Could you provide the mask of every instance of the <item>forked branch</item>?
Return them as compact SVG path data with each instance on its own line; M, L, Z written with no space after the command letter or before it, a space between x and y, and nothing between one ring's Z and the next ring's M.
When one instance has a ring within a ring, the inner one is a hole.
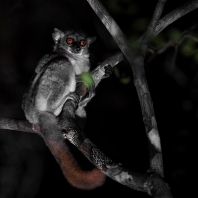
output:
M148 139L150 151L150 166L149 171L157 173L163 177L163 167L161 151L160 138L158 132L157 125L155 117L151 98L145 77L144 64L145 53L144 52L148 45L148 38L154 30L158 20L161 15L165 2L166 1L160 0L158 3L153 16L150 24L148 28L146 36L143 41L145 44L143 45L139 44L139 53L132 51L128 43L119 27L113 19L103 7L99 1L95 0L87 0L90 5L108 30L129 62L133 72L134 78L134 82L139 98L144 122Z
M161 19L159 20L157 25L155 29L154 36L158 35L161 31L174 22L187 14L198 8L198 0L192 0L186 3L174 10L167 14Z
M149 38L155 35L159 27L160 21L162 25L162 21L160 19L166 0L159 0L150 23L148 27L146 32L142 38L139 43L139 53L132 52L132 51L122 32L116 23L113 19L104 8L99 1L95 0L87 0L90 5L95 12L108 30L129 62L133 71L134 81L140 102L142 113L149 144L150 162L150 166L149 171L153 172L163 177L163 166L161 148L160 139L159 135L152 102L145 75L144 66L144 61L149 42ZM197 1L191 1L183 6L176 10L176 13L172 19L172 22L177 19L186 14L195 8L188 8L193 5L196 7ZM151 188L156 190L149 192L155 197L172 197L169 188L161 188L160 191L156 185ZM166 22L161 27L162 29L171 23L170 17L174 15L172 12L164 18ZM157 176L156 178L152 181L157 181ZM157 194L153 192L157 192L157 191L161 193ZM158 182L152 182L156 184Z

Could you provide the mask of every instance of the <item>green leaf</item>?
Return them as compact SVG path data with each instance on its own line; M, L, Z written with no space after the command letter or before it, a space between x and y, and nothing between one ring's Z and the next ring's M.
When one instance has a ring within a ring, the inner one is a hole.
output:
M122 78L121 77L120 82L126 85L130 83L132 79L131 78L130 76L126 77Z
M169 39L174 40L172 41L178 42L182 37L182 33L177 29L173 28L168 31L168 35Z
M166 40L164 34L160 33L162 34L157 35L157 36L150 39L150 43L155 46L158 46L166 42Z
M79 76L84 85L88 88L90 88L94 86L94 81L90 72L84 72L79 75Z
M193 55L191 54L194 53L196 49L196 45L195 41L191 40L193 39L187 38L189 39L185 39L185 40L182 44L181 49L181 53L185 56Z

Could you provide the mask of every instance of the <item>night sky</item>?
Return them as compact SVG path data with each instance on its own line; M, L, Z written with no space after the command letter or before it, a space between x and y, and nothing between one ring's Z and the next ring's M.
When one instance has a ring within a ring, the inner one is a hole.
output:
M96 41L92 44L90 53L92 68L119 50L110 35L94 13L86 1L80 0L0 0L0 117L5 117L25 119L21 106L22 97L28 87L29 82L39 59L52 50L53 46L52 34L55 27L61 30L69 28L78 28L84 30L88 35L97 37ZM151 54L145 59L145 68L147 80L153 103L161 141L164 164L165 180L170 186L174 198L192 197L198 184L194 180L197 174L195 160L197 148L195 136L198 130L198 61L194 60L193 55L183 56L182 51L178 51L173 68L170 63L174 56L175 48L170 47L150 61ZM96 90L96 95L86 108L88 117L84 131L87 135L105 154L116 162L122 163L126 167L138 172L146 172L149 165L148 149L146 136L139 103L133 80L132 70L125 59L116 68L109 78L102 81ZM84 191L73 188L64 177L57 163L39 135L14 131L0 130L0 198L31 198L73 196L79 195L88 197L109 195L113 196L129 194L130 197L150 197L146 193L138 192L120 184L108 178L103 186L97 189L89 191ZM141 36L145 29L143 24L149 22L157 1L135 0L101 0L130 41ZM171 25L164 32L165 38L171 28L176 28L182 32L197 23L197 9ZM187 0L169 0L166 4L163 15L183 4ZM78 158L79 163L86 169L93 168L77 149L71 145L71 149ZM198 47L195 41L195 49ZM145 22L140 24L141 19Z

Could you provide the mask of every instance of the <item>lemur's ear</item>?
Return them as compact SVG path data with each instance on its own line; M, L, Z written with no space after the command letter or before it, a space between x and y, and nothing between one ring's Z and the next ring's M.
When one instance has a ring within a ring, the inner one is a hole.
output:
M64 32L63 32L60 30L56 28L54 28L54 34L53 32L52 37L55 43L59 43L57 42L64 36Z
M88 37L87 40L87 42L89 45L96 40L96 37Z

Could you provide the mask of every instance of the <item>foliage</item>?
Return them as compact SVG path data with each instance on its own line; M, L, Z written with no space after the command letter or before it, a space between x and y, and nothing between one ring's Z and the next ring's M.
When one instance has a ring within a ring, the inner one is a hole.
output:
M94 86L94 81L90 72L84 72L79 75L79 76L83 83L87 88L90 88Z

